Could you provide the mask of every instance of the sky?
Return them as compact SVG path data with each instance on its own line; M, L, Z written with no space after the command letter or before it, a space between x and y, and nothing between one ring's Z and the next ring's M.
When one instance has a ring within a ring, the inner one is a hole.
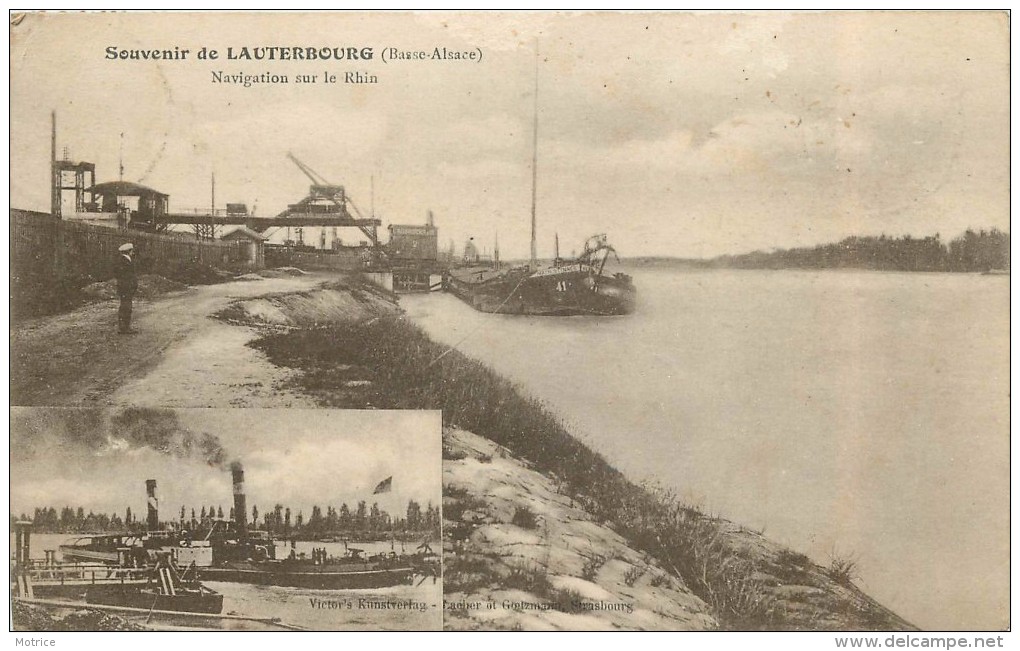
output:
M310 516L312 505L339 507L344 501L353 508L362 499L393 514L404 514L409 499L439 505L441 498L441 418L438 411L218 409L140 410L150 426L134 428L132 437L110 424L118 411L48 408L11 408L11 511L31 513L36 506L60 508L65 505L120 515L130 506L134 514L144 516L146 505L145 480L156 479L162 518L175 519L181 507L222 506L226 515L233 502L229 462L240 461L244 467L248 509L255 504L263 514L277 502ZM182 432L213 435L222 445L222 463L211 467L201 453L167 454L141 442L153 439L155 418L163 432L173 430L176 442ZM392 491L373 495L376 485L392 475Z
M594 233L606 233L622 256L660 255L695 257L818 244L855 234L956 236L968 227L1009 229L1009 134L1008 18L996 12L722 13L450 13L30 15L11 31L11 206L46 211L51 110L58 111L58 151L96 163L100 181L116 180L121 147L126 178L170 194L171 211L210 205L210 177L215 172L217 205L244 201L260 216L274 215L306 195L309 181L285 156L289 150L330 182L343 184L362 212L374 211L384 224L424 223L427 209L434 211L441 246L472 238L489 249L497 236L504 259L529 255L536 66L538 87L537 210L539 256L551 256L556 233L566 254ZM226 47L371 47L373 60L314 62L224 60ZM479 62L438 60L382 62L387 49L432 51L441 48L482 53ZM106 49L189 48L184 61L106 60ZM243 86L212 82L212 73L288 75L291 83ZM377 76L377 84L341 84L346 71ZM217 61L195 59L202 46L222 52ZM294 84L297 74L316 74L315 84ZM347 244L363 238L356 230L339 233ZM325 71L340 77L337 83L322 83Z

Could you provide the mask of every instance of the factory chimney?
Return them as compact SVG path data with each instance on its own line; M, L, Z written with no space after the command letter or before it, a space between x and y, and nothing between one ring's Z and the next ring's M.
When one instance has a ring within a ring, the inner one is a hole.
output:
M155 479L147 479L145 483L147 496L147 530L151 531L155 531L159 529L158 510L158 499L156 495L156 487L157 483Z
M237 528L238 536L239 541L247 541L246 499L244 489L244 471L241 462L234 462L231 466L232 479L233 483L234 513L235 524Z

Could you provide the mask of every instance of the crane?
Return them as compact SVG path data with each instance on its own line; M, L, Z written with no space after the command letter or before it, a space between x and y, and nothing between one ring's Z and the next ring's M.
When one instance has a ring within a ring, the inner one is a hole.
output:
M287 157L311 180L314 185L327 186L331 185L330 183L299 159L291 152L287 152Z
M278 218L285 218L296 213L321 212L323 207L315 202L322 201L329 202L324 212L337 213L350 220L350 225L355 226L367 236L375 249L385 256L385 252L378 240L376 228L379 224L378 220L366 220L352 200L346 194L343 186L331 183L295 156L292 152L288 152L287 156L311 181L309 195L296 204L289 205L286 210L279 214ZM352 218L347 208L348 204L359 219ZM313 209L313 205L319 206L319 210Z

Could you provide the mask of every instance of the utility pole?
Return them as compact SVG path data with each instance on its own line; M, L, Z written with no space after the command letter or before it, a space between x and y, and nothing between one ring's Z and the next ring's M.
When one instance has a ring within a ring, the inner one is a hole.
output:
M51 114L51 165L50 176L51 198L51 214L57 218L61 218L61 184L60 171L57 163L56 142L56 113L54 109Z
M210 215L208 224L196 223L194 228L197 239L215 239L216 234L215 215L215 172L211 172L211 192Z

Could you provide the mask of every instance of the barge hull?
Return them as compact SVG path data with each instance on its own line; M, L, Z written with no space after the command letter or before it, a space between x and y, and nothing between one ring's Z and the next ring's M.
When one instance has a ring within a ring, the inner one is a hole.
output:
M269 586L290 587L325 590L382 588L411 583L414 571L410 568L399 568L348 572L338 571L272 571L260 569L240 567L213 567L199 569L199 577L201 581L216 581Z
M85 601L91 604L165 611L212 614L222 613L223 596L216 593L163 595L122 586L97 586L88 589L85 596Z
M635 304L633 287L612 277L603 278L594 286L587 273L575 271L560 274L523 278L511 276L479 282L466 281L453 276L448 279L447 290L479 312L541 316L559 316L582 315L609 316L631 314L634 310Z

